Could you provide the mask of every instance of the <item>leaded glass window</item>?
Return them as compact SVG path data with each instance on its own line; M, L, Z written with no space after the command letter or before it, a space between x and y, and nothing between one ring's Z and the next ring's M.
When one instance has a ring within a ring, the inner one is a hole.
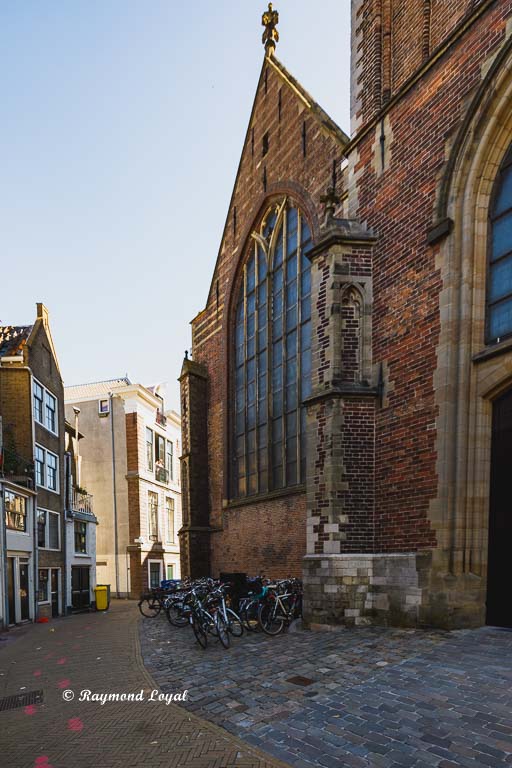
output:
M490 242L490 254L488 274L488 294L487 342L491 343L512 335L512 147L508 152L503 162L498 175L490 216L491 235Z
M258 229L254 232L244 266L235 312L234 349L234 392L232 497L243 497L301 484L305 479L305 411L302 402L311 392L311 270L307 254L311 246L311 233L305 217L292 201L284 199L267 210Z

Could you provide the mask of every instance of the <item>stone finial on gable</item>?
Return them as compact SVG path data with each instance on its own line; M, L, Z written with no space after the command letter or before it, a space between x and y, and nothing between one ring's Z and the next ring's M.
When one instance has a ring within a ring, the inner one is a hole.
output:
M279 16L278 11L274 11L272 3L269 3L267 11L262 14L262 25L266 28L262 36L262 41L265 47L266 54L271 56L275 50L276 44L279 40L279 33L276 27L279 21Z

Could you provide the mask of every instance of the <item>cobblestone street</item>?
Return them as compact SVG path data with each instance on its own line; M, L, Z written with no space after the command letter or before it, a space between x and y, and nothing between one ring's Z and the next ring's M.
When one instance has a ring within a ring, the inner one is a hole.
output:
M145 663L163 691L189 688L188 709L297 768L355 766L475 767L512 765L512 632L486 628L474 631L443 632L366 628L319 633L299 630L275 638L253 633L234 640L228 652L214 642L204 651L196 644L189 628L175 629L162 617L141 622L142 650Z
M0 637L0 766L7 768L118 768L141 766L152 768L183 766L194 768L276 768L279 764L211 724L199 719L176 704L149 701L150 692L157 687L142 665L138 637L139 614L135 602L114 602L109 612L77 615L46 624L26 625ZM145 700L118 702L79 701L80 691L86 689L98 693L144 693ZM27 696L23 707L11 699L20 695ZM64 701L64 691L74 691L74 701Z

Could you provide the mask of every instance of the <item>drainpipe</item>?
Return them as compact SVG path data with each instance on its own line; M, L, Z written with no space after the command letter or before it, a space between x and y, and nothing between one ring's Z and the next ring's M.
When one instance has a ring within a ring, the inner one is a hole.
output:
M0 511L1 515L0 530L0 570L3 580L3 591L4 597L2 610L3 614L2 621L3 627L6 631L8 628L8 580L6 530L5 520L4 499L4 486L2 481L0 481Z
M80 456L79 440L78 419L79 421L80 408L75 406L73 409L75 417L75 458L76 468L76 485L81 488Z
M65 589L66 613L72 610L72 590L71 565L72 553L74 550L74 526L73 503L72 478L71 467L71 453L67 450L64 455L65 482L64 493L65 513L64 511L65 523L64 527L66 532L64 545L65 559L65 570L66 580ZM70 585L69 604L67 589Z
M116 482L115 438L114 423L113 400L114 396L113 392L109 392L110 417L111 423L112 462L113 501L114 531L114 547L115 569L115 581L116 597L120 599L119 582L119 571L118 548L118 526L117 505Z

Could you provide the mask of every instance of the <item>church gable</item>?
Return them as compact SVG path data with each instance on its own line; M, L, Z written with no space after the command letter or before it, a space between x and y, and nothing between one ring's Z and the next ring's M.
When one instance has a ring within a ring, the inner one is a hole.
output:
M229 290L248 237L259 213L273 196L287 194L308 205L306 212L314 232L324 212L320 199L332 181L333 167L339 167L344 147L350 140L273 55L265 55L227 217L218 257L205 310L193 322L193 343L195 355L199 352L202 343L220 328L222 315L229 299Z

